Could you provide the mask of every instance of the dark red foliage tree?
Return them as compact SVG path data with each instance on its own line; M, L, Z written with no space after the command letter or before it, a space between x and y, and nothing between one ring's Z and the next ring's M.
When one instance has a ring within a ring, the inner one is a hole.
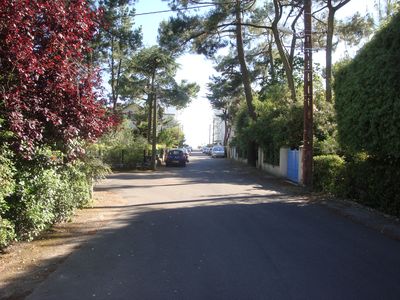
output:
M102 104L98 99L99 83L98 71L91 67L89 58L91 51L90 43L96 33L99 13L93 10L85 0L0 0L0 120L4 119L1 130L10 130L13 134L13 143L19 151L27 155L33 152L35 147L45 144L65 152L72 148L76 140L93 140L100 136L110 125L111 120Z

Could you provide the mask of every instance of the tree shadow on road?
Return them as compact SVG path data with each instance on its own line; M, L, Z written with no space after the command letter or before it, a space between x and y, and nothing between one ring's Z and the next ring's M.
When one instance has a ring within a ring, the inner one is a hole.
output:
M348 298L361 299L372 299L377 298L392 299L400 294L400 287L397 283L400 276L400 261L394 253L400 253L400 244L345 219L340 218L316 205L280 199L272 197L267 199L245 198L235 197L224 202L219 199L190 200L173 203L156 203L152 206L124 206L112 227L104 228L70 255L63 265L49 277L50 284L42 285L33 295L33 299L86 299L94 297L98 299L233 299L320 299L327 295L334 299Z

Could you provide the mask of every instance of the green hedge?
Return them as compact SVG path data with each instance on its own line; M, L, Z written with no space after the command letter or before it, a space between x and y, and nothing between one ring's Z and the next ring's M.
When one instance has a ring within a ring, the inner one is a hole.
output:
M48 150L44 150L37 154L33 160L28 161L21 159L15 162L5 156L0 156L0 182L3 187L0 200L1 207L0 214L0 250L15 240L31 240L55 223L68 220L77 208L87 206L91 200L92 181L100 178L109 172L109 168L98 159L86 157L84 161L78 160L68 163L63 163L63 156L59 153L55 153ZM14 164L18 165L17 169Z
M8 220L3 218L3 216L9 207L7 202L5 198L12 194L14 190L15 186L14 174L16 172L11 153L4 147L0 149L0 249L4 247L8 244L15 239L15 232L13 223Z
M384 160L369 156L364 153L351 157L346 163L345 185L347 194L346 196L355 200L363 204L394 216L400 216L400 186L399 182L400 174L400 159L388 158Z
M313 187L315 191L320 191L352 199L361 204L371 207L388 214L396 216L400 216L400 187L399 183L400 173L400 159L396 159L392 158L383 160L369 156L365 153L360 153L350 157L345 160L336 155L326 155L314 157Z
M400 12L389 21L357 55L354 59L340 67L335 77L335 82L334 86L339 138L340 145L346 157L344 181L344 190L347 196L361 203L392 215L400 216L400 140L399 136L400 128L400 82L399 78L400 62Z
M314 159L313 182L313 187L315 191L320 191L334 194L338 195L343 193L344 172L345 168L345 162L340 156L336 155L322 155L320 156L315 156Z
M0 250L7 246L8 245L17 238L16 237L16 236L13 223L6 219L2 219L0 216Z
M400 62L400 14L397 14L386 26L376 33L374 37L358 54L353 60L340 68L335 76L335 82L334 86L339 136L339 141L343 149L348 153L352 154L362 152L366 152L373 156L382 158L389 157L395 157L400 158L400 141L399 137L400 127L400 82L399 78Z
M14 164L12 160L12 155L9 151L4 148L0 148L0 216L7 208L7 204L4 199L6 197L12 193L15 187L15 183L14 176L15 172L16 172Z
M5 216L9 220L14 224L18 239L24 239L29 240L36 236L56 222L64 221L69 219L76 208L81 207L88 204L90 200L90 186L86 175L80 168L80 163L76 164L68 164L64 166L57 166L45 168L41 165L29 166L31 167L23 169L16 175L16 190L8 199L8 204L9 208Z

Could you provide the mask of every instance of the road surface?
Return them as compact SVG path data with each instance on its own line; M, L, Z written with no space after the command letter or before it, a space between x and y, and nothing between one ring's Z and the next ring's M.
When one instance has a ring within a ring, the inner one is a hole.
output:
M341 216L322 206L306 202L298 189L226 159L214 159L200 154L192 156L186 168L177 167L163 168L156 172L123 173L115 174L97 186L97 190L113 192L126 200L127 205L111 207L120 213L113 223L74 253L27 298L32 300L59 299L226 299L400 299L400 243Z

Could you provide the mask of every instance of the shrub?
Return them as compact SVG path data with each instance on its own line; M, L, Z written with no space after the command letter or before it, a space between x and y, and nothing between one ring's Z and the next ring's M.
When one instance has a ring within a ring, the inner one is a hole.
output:
M344 192L342 190L343 186L343 177L345 165L344 160L340 156L336 155L322 155L320 156L315 156L314 159L313 184L314 191L321 191L334 194L340 194Z
M99 157L95 157L92 153L88 153L85 157L79 168L80 168L85 175L89 186L89 196L91 200L93 192L93 187L95 182L101 179L104 179L106 175L112 173L111 169L108 164L104 163Z
M14 225L9 221L0 217L0 250L10 244L10 242L14 240L16 236L15 233L14 229Z
M400 177L400 159L390 158L384 159L368 156L363 152L348 159L345 177L345 185L347 196L363 204L389 214L397 216L400 216L400 186L398 181Z
M90 185L86 174L82 168L83 163L79 161L76 162L67 164L67 165L60 167L58 172L60 176L60 180L56 189L56 192L53 210L54 218L53 223L65 221L69 219L77 208L81 208L88 205L91 199Z
M92 146L91 152L98 154L104 162L112 166L116 167L116 166L128 168L136 165L136 163L142 161L144 151L148 149L148 144L146 138L136 135L126 120L117 130L110 131L107 135L103 136L101 140L96 144Z
M5 200L9 208L5 213L5 217L15 225L15 230L18 239L25 239L29 240L36 236L56 222L68 220L76 209L83 207L89 204L91 199L91 179L99 177L104 171L99 164L90 164L90 160L86 163L79 160L62 165L62 155L58 152L53 152L47 149L41 149L32 161L21 161L16 176L16 185L15 192Z
M400 60L399 52L400 44L400 14L397 14L381 31L377 33L371 41L363 47L352 61L341 67L336 74L334 87L336 98L336 107L339 136L339 141L344 151L352 154L364 151L376 157L395 157L400 158L400 140L397 135L400 130L400 82L399 78Z
M41 166L36 166L22 170L17 175L17 185L16 192L9 198L10 209L8 213L9 219L14 222L16 231L19 238L30 240L52 224L55 218L54 209L58 191L61 184L61 179L54 169L45 169Z
M11 159L11 153L4 148L0 148L0 218L7 209L7 204L4 198L12 193L15 187L15 181L13 177L15 173L15 168L14 164Z

